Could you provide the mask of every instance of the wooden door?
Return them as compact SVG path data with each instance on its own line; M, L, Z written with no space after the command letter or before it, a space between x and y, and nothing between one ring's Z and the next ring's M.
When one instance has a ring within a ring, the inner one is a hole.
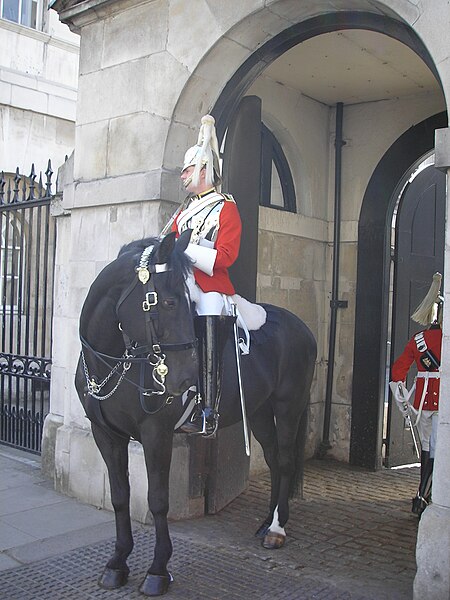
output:
M392 341L392 360L401 354L408 340L423 327L411 320L410 316L425 296L431 284L433 275L437 271L443 273L445 222L445 174L430 166L421 171L405 189L399 204L396 228L396 241ZM391 402L388 413L387 466L391 467L402 464L409 464L417 461L411 434L398 410ZM408 379L408 387L411 387L415 373L412 367Z

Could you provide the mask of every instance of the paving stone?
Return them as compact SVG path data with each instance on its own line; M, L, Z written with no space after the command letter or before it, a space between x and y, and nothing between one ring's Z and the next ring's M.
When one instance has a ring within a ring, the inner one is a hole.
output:
M170 566L175 578L168 597L189 600L231 600L244 598L266 600L410 600L415 572L415 550L418 520L410 511L410 499L417 485L418 470L368 472L330 461L308 461L305 471L304 498L291 501L290 520L286 528L289 538L283 549L271 552L262 547L254 532L266 515L270 483L268 474L251 481L248 490L217 515L170 524L174 549ZM138 589L150 562L154 540L152 526L135 525L135 548L129 559L130 579L125 587L115 592L100 590L95 581L113 551L114 540L99 541L28 564L0 572L0 596L6 600L66 600L141 598Z

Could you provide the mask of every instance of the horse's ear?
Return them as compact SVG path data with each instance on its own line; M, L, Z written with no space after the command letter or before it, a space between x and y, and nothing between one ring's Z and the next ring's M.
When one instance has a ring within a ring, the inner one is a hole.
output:
M159 247L158 252L158 263L162 264L168 262L171 255L175 246L176 236L176 232L171 232L164 237Z
M186 229L179 237L177 241L177 252L184 252L186 249L190 241L191 237L192 229Z

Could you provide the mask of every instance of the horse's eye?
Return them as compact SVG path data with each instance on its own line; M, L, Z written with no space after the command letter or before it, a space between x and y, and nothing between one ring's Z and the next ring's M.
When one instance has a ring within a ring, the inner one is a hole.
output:
M175 308L176 304L176 299L174 298L167 298L163 300L163 304L165 308L171 309Z

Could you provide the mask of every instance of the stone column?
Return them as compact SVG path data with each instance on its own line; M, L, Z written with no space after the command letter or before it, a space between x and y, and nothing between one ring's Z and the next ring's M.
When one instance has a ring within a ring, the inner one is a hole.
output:
M448 476L450 461L450 268L450 230L449 217L447 213L446 228L444 294L443 337L438 435L433 477L432 502L423 513L419 526L416 551L417 571L414 583L414 600L442 600L450 597L450 480ZM450 170L450 128L436 130L435 147L435 166L447 173L447 181Z
M177 166L193 137L188 126L180 124L176 131L179 152L170 165L164 164L164 153L176 103L190 75L189 70L167 50L168 3L164 0L137 3L129 0L80 2L73 0L57 0L54 6L60 13L60 19L81 34L79 83L74 154L61 171L62 199L54 206L57 216L57 241L53 330L53 359L50 412L45 421L42 459L44 470L54 477L56 489L87 503L111 508L106 469L92 438L90 427L74 388L74 377L80 350L78 323L82 305L91 284L102 268L116 257L121 246L133 240L158 234L179 202L181 190ZM171 473L171 516L180 518L203 513L203 498L191 498L189 487L189 444L185 436L176 436ZM131 509L133 518L146 522L148 516L147 487L142 449L136 441L130 444Z

